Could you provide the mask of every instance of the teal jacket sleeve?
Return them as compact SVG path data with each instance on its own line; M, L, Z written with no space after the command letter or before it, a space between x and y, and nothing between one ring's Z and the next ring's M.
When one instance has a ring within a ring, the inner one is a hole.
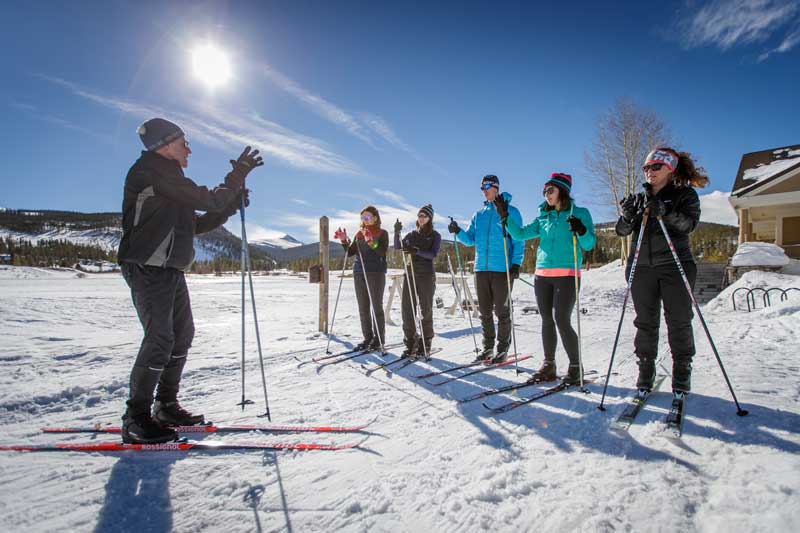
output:
M533 239L540 236L540 227L538 218L536 218L529 224L525 226L521 226L521 216L519 222L515 217L509 216L506 222L507 226L507 230L513 239L523 241Z
M509 260L511 264L521 265L524 258L524 240L516 237L509 232L512 238L511 243L511 250L509 250ZM506 221L508 225L509 222L516 224L519 227L522 223L521 215L518 209L514 208L509 208L509 215Z
M477 212L472 218L469 226L467 230L463 230L459 232L455 235L455 239L467 246L475 246L475 232L476 228Z
M581 249L588 252L594 248L596 241L596 233L591 215L588 209L582 208L575 214L581 221L583 223L587 230L583 235L577 237Z

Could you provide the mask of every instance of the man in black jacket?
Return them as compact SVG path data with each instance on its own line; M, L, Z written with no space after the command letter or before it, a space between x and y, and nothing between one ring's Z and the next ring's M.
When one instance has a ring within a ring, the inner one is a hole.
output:
M700 200L688 177L681 171L692 163L685 157L679 160L678 154L668 148L651 152L644 167L647 178L647 192L629 195L621 203L622 214L616 225L616 233L621 236L633 235L626 271L626 279L629 275L645 209L650 209L631 289L631 294L636 314L634 322L637 329L634 344L639 363L639 375L636 388L651 390L655 379L661 308L662 302L668 333L668 340L673 360L673 376L672 387L674 391L690 392L691 362L695 352L692 324L692 303L657 217L661 216L690 285L694 286L697 270L691 250L689 235L700 224ZM692 165L691 170L694 177L695 169Z
M245 178L252 169L264 164L257 152L247 147L236 161L230 160L233 168L222 184L212 190L197 185L183 174L191 151L182 128L164 119L154 118L142 124L137 131L146 149L130 169L125 180L123 207L123 234L118 253L122 274L130 288L133 302L144 331L144 337L130 376L130 395L123 419L122 438L125 443L159 443L175 439L176 432L167 426L193 425L204 422L204 415L193 415L181 407L177 400L181 374L195 333L189 295L184 276L194 259L194 235L212 230L225 222L247 199L247 191L244 187ZM206 211L198 216L195 210Z

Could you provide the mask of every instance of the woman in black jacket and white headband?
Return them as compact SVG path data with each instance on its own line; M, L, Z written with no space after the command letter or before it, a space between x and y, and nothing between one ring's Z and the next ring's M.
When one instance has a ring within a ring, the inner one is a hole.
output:
M616 225L616 233L621 236L633 235L626 271L626 278L630 272L645 208L649 210L631 290L636 316L634 322L637 330L634 342L639 368L637 388L651 391L655 380L661 306L663 305L673 363L672 391L688 393L690 389L691 364L695 351L692 324L693 313L691 300L657 217L661 217L690 284L694 286L697 270L691 250L689 234L696 229L700 218L700 200L694 188L705 186L709 181L702 167L696 167L689 153L676 151L670 148L659 148L649 153L643 167L646 177L646 193L631 194L621 201L622 214Z

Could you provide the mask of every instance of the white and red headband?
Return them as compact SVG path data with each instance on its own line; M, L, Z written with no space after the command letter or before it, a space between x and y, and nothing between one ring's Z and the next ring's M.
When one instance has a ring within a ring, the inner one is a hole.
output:
M647 156L644 165L657 164L662 164L668 167L671 172L674 172L678 164L678 158L675 153L667 150L652 150Z

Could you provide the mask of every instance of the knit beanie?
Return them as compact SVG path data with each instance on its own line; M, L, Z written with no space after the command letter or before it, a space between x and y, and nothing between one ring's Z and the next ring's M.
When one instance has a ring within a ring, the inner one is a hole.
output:
M429 219L433 219L434 214L434 210L431 204L428 204L423 206L419 209L418 213L423 213L427 215Z
M569 195L571 192L572 182L572 178L569 174L561 173L552 173L550 179L545 184L545 188L549 185L555 185L565 190Z
M165 119L159 118L152 118L140 125L137 131L143 144L148 151L155 151L164 146L180 138L185 136L183 130L175 124Z

